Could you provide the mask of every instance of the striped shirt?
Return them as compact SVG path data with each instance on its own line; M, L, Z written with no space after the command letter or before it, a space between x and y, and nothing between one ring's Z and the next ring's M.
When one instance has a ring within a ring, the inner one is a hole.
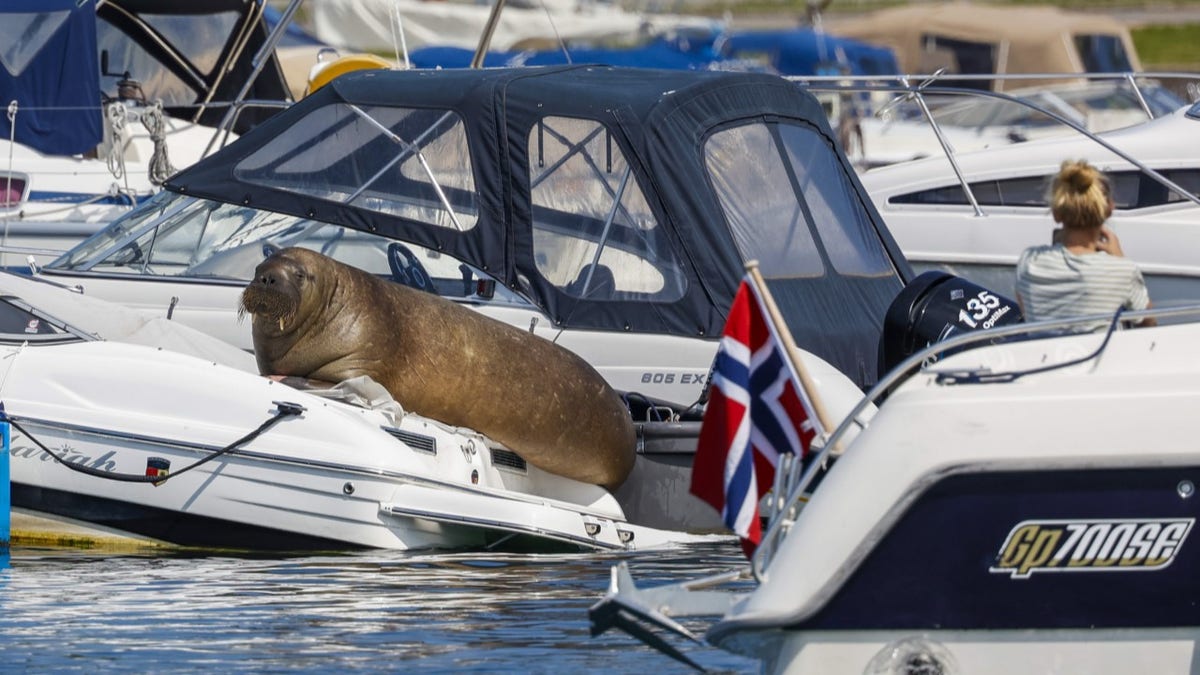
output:
M1075 254L1058 244L1031 247L1025 250L1018 262L1016 276L1016 289L1022 301L1026 321L1035 321L1098 314L1112 314L1120 307L1130 310L1140 310L1149 307L1149 295L1142 275L1136 264L1126 258L1112 256L1105 252ZM1088 331L1107 326L1108 321L1087 326Z

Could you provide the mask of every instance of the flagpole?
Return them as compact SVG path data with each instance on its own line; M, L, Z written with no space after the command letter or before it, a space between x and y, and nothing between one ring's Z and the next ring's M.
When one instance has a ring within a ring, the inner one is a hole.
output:
M783 344L789 358L812 405L814 413L821 427L822 436L826 436L834 427L817 392L815 385L803 364L798 348L759 270L757 259L746 262L745 267L766 307L767 313L775 329Z

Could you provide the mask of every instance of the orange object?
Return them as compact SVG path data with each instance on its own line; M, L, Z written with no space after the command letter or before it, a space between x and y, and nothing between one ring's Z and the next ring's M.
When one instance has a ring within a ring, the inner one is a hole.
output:
M355 54L337 58L318 68L310 75L305 95L311 94L342 74L365 69L387 69L392 67L391 63L380 57L369 54Z

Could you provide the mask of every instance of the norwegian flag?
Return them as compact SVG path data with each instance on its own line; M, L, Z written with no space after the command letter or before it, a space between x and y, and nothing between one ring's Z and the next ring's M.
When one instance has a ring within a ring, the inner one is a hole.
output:
M710 396L703 419L693 466L691 492L717 509L728 527L741 537L743 549L749 558L762 538L758 501L773 485L775 470L782 453L792 453L803 458L817 430L813 407L780 338L763 310L764 303L753 281L748 276L740 285L725 325L711 377Z

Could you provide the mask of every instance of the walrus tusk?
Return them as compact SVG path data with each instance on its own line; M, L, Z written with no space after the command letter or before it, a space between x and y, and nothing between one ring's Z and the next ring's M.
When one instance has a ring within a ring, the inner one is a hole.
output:
M282 316L278 318L279 327L280 331L283 331L285 326L284 318Z

